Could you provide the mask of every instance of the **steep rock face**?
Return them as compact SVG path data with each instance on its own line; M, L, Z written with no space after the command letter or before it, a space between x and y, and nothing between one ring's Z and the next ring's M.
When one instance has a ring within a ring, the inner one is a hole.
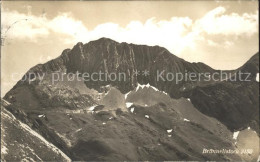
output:
M190 63L173 55L164 48L157 46L133 45L135 44L119 43L106 38L102 38L98 40L90 42L84 45L81 42L75 45L72 50L67 49L63 51L61 56L42 65L38 65L29 70L27 74L28 76L30 72L38 73L60 71L85 73L91 74L100 72L110 74L117 74L124 73L125 77L121 76L121 80L117 78L114 82L113 77L106 79L102 76L102 80L95 81L91 80L85 82L88 87L98 89L102 86L109 84L117 87L121 92L125 93L135 88L138 82L142 84L150 83L152 85L168 93L174 97L180 97L179 89L186 81L183 80L176 84L176 78L173 80L169 80L165 79L167 73L173 73L171 74L193 72L197 73L208 72L213 73L215 70L202 63ZM156 77L163 71L163 79ZM143 75L143 71L149 71L148 75ZM135 75L137 71L139 74Z

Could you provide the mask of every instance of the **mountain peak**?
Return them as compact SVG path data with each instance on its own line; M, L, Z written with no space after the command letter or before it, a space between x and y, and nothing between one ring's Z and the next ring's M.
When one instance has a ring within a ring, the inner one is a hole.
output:
M238 154L226 154L222 156L205 153L203 148L198 149L198 144L210 149L214 144L214 149L222 150L224 145L226 150L242 149L240 142L244 143L240 135L238 142L232 139L232 131L237 131L249 126L257 132L251 132L255 137L254 141L259 140L259 118L258 114L259 106L259 84L254 80L250 82L232 82L228 80L223 81L205 80L209 78L189 79L188 73L195 74L212 74L218 71L202 63L190 63L174 55L162 47L121 43L104 37L86 44L79 42L71 49L64 50L61 56L44 64L33 67L19 83L3 97L9 110L21 120L16 122L17 127L11 128L7 137L13 134L12 130L23 130L24 123L32 126L37 132L25 130L25 137L30 139L28 146L32 146L35 151L40 150L39 158L44 153L42 161L50 161L48 154L54 156L56 160L61 159L48 152L44 152L46 143L39 148L29 144L41 142L41 140L33 138L38 131L49 141L53 143L69 156L71 160L64 156L66 161L77 160L119 161L128 160L213 160L222 161L228 159L235 161L243 161ZM259 72L259 55L255 55L240 69L245 72ZM3 115L7 126L13 126L14 118L10 121L7 113ZM251 159L245 161L256 161L258 149L249 155ZM19 138L7 138L24 144L25 139L19 141ZM248 145L249 149L258 147L257 142L252 147ZM12 152L25 149L21 147ZM8 159L3 160L16 161L20 160ZM239 70L230 72L232 75ZM27 152L32 152L30 147ZM9 129L5 127L5 132ZM29 135L34 135L31 139ZM19 124L22 120L23 125Z
M75 46L83 46L83 43L82 42L78 42Z
M91 42L104 43L110 43L108 42L112 43L111 42L115 43L119 43L109 38L103 37L102 37L96 40L91 41Z

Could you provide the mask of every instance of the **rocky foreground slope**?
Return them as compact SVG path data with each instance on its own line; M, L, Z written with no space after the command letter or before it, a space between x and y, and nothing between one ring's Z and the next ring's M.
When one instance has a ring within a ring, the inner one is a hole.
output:
M5 108L9 106L8 102L2 100L1 103L1 160L8 161L46 161L70 161L70 158L66 155L59 149L45 139L39 134L33 130L27 125L20 121L11 113Z
M260 55L257 54L239 69L228 72L233 76L237 74L238 70L243 70L252 73L251 82L232 82L229 77L224 81L205 81L206 77L199 81L188 80L179 82L177 85L175 81L156 81L156 70L174 73L183 73L188 72L203 73L207 72L212 73L217 71L202 63L190 63L173 55L165 49L157 46L153 47L123 43L118 43L109 39L103 38L86 44L79 43L72 49L65 49L61 56L44 64L38 65L29 70L25 77L27 81L20 81L3 97L12 104L6 108L23 122L38 132L50 142L59 148L73 160L221 160L257 160L258 147L254 145L254 152L247 156L240 154L211 154L203 153L203 149L227 149L235 150L240 146L233 136L233 131L240 131L250 126L255 132L256 140L258 140L259 102L258 83L255 78L259 64L256 60ZM69 72L91 73L100 71L110 73L125 72L127 77L127 81L68 81ZM57 71L61 75L65 76L63 80L57 81L53 84L52 73ZM149 70L149 75L135 75L136 71L144 71ZM42 80L31 73L36 74L46 74ZM242 141L251 141L247 139Z

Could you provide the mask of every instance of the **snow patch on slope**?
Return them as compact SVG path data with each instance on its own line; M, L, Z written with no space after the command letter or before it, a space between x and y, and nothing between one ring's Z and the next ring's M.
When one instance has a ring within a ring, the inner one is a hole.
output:
M168 95L165 91L162 91L163 94Z
M185 118L184 117L184 121L190 122L189 121L191 120L189 120Z
M127 108L131 107L133 104L134 103L128 102L127 101L126 106Z
M142 85L138 83L137 88L136 86L136 91L139 91L137 90L142 89L146 87L146 88L150 88L149 87L155 90L156 91L160 91L158 89L150 85L149 83L145 85Z
M1 154L7 154L8 152L8 148L7 150L6 146L2 145L1 148Z
M145 85L142 85L138 83L138 84L135 91L138 91L139 89L150 88L151 88L157 92L161 92L166 95L167 95L169 94L164 91L161 91L155 87L150 85L149 83ZM130 93L129 91L127 94Z
M130 90L129 92L125 94L125 98L126 100L128 96L131 92Z
M87 110L92 111L94 110L94 108L98 105L93 105L95 106L92 106Z
M237 131L233 133L233 139L235 139L236 140L238 136L240 131Z
M137 88L136 86L136 91L137 91L141 88L142 90L145 86L146 85L142 85L138 83Z
M132 108L129 110L133 113L134 112L134 108Z
M75 131L78 132L82 130L82 128L80 128Z
M44 117L46 116L43 114L42 115L38 115L39 118Z
M166 131L168 132L166 133L171 133L172 131L172 129L170 129Z

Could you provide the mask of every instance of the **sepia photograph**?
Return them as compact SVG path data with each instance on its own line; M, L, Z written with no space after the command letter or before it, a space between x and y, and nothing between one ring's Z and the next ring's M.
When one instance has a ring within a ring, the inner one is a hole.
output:
M236 161L260 162L259 137L259 32L259 0L143 0L111 1L103 0L39 1L1 0L1 7L1 87L1 161L5 162L21 161L25 162L52 161L184 161Z

